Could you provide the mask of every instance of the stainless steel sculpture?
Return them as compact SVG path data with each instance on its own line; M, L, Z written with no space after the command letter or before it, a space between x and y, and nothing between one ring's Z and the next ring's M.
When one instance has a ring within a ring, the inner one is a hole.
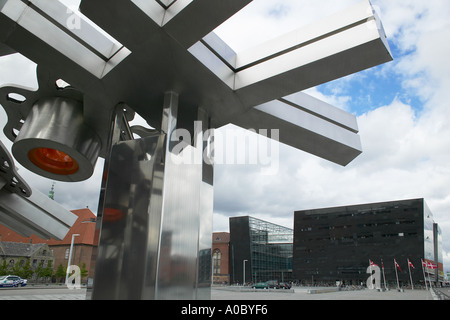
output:
M279 141L341 165L346 165L362 152L355 117L298 91L392 60L383 29L369 2L365 0L341 13L245 52L236 53L214 33L214 29L252 0L110 0L107 5L102 0L82 0L79 12L70 10L59 2L43 0L0 0L0 55L18 51L38 64L39 90L33 91L13 86L0 88L0 102L9 115L5 133L16 145L17 160L30 169L45 176L29 158L36 145L20 145L23 136L31 140L40 132L30 133L29 117L46 101L58 101L76 96L82 116L77 132L90 132L85 139L91 151L88 164L82 164L70 154L77 144L62 136L57 142L69 147L65 149L54 143L46 147L63 153L63 167L76 161L82 170L89 171L97 155L107 159L98 215L99 241L96 273L91 297L95 299L110 298L191 299L209 297L213 167L209 160L190 165L177 160L187 153L201 158L210 141L203 134L230 123L249 129L279 129ZM154 129L130 128L127 123L138 112ZM188 130L193 141L180 141L175 129ZM64 171L55 175L61 180L79 179ZM55 85L58 78L71 84L67 88ZM25 98L19 101L11 97L18 93ZM43 140L53 141L57 138L46 135ZM141 136L133 140L133 132Z

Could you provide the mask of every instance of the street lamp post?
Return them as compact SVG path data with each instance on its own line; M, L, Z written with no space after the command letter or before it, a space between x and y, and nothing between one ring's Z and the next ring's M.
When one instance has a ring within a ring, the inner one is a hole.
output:
M245 284L245 263L249 260L243 260L243 287Z
M67 268L66 275L66 282L65 280L66 285L68 284L69 272L70 264L71 266L72 255L74 240L74 239L76 236L80 236L80 234L73 234L72 236L70 249L69 251L69 255Z

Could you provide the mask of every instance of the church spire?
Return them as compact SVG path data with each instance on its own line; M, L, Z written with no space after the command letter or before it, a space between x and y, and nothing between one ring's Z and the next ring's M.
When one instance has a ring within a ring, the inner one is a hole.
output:
M54 200L54 188L55 182L53 182L51 188L51 190L49 192L48 197L53 200Z

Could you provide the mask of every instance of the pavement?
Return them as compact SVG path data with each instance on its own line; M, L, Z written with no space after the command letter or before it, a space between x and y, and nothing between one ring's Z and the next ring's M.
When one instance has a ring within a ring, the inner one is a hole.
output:
M257 289L249 291L236 289L232 287L225 287L221 288L212 288L212 300L285 300L283 301L292 300L433 300L435 299L429 291L423 290L405 290L401 292L394 290L382 291L365 289L357 290L340 291L335 288L324 287L322 288L295 287L290 290L271 290Z
M380 292L376 290L370 290L366 289L345 291L338 291L332 288L313 288L317 291L311 291L311 288L301 287L295 287L290 290L277 290L251 289L236 287L212 287L211 294L211 300L228 300L232 301L241 300L252 300L256 301L269 300L281 300L285 301L292 300L436 300L436 297L429 291L417 289L400 292L396 290L391 290ZM86 300L86 288L70 289L59 286L42 287L6 288L0 289L0 300Z
M86 288L78 289L69 289L64 286L45 286L33 287L29 287L17 288L4 288L0 289L0 300L86 300Z

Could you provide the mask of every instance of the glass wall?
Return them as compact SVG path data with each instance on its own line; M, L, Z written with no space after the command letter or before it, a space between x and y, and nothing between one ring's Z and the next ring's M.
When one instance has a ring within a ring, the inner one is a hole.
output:
M441 230L437 223L434 222L433 214L425 202L424 203L424 256L425 262L429 263L430 262L437 266L437 269L429 268L427 266L424 270L427 277L433 281L444 281L443 263L442 248L442 235Z
M293 236L293 230L288 228L266 222L255 218L249 217L250 244L251 262L252 282L266 281L271 280L286 281L291 280L292 270L292 258Z
M424 205L424 217L423 215L424 223L424 259L427 261L435 263L434 262L434 243L433 226L434 222L433 220L433 216L429 208L425 202Z
M245 280L246 283L254 283L263 281L276 280L280 282L292 280L293 233L291 229L251 217L246 216L244 217L236 217L230 218L230 234L232 281L234 283L241 283Z

